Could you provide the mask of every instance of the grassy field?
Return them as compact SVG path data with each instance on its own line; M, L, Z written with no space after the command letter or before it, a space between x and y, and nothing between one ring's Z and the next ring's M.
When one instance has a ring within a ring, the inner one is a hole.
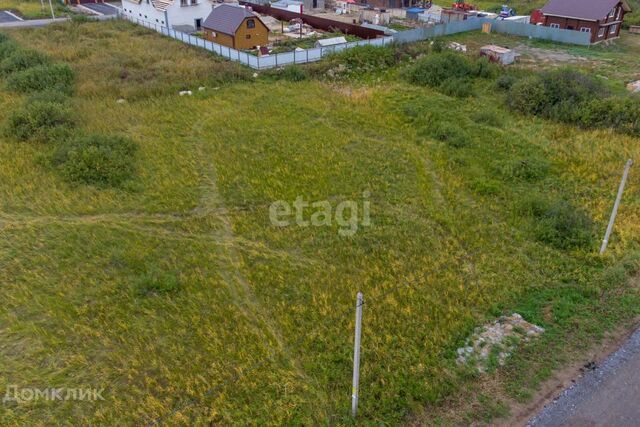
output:
M39 0L0 0L0 10L11 10L15 12L20 16L26 19L51 18L51 11L48 2L41 3ZM53 1L54 11L57 17L66 13L66 8L58 1Z
M481 378L455 365L455 350L475 326L513 310L548 330L543 338L509 361L508 394L524 400L560 362L567 345L583 346L640 312L638 289L628 285L629 255L640 248L640 174L632 173L607 256L597 257L597 237L589 248L568 250L542 243L535 237L536 221L524 211L534 197L567 201L591 214L598 237L603 232L625 159L640 158L639 139L602 130L588 131L511 113L489 84L479 87L476 96L462 100L401 82L394 71L367 80L286 82L273 80L129 24L110 22L72 23L9 33L16 41L72 65L79 75L72 106L84 130L128 134L139 146L136 181L122 190L68 184L42 159L52 148L1 138L0 151L0 391L9 387L104 388L104 401L38 401L0 405L1 424L37 424L139 425L158 420L165 425L244 424L255 425L350 424L351 360L355 295L359 289L365 294L360 423L392 426L420 413L426 404L437 408L448 397ZM351 238L340 235L338 223L323 227L273 227L268 208L276 200L292 201L301 196L310 201L370 201L372 226L360 228ZM469 132L471 145L457 148L431 138L426 129L435 122ZM505 172L523 160L545 163L549 170L538 179L520 179ZM481 402L482 411L465 415L468 422L503 413L498 402ZM1 91L0 105L5 112L21 103L21 96ZM192 97L177 96L181 88L195 91ZM426 423L439 421L421 414Z

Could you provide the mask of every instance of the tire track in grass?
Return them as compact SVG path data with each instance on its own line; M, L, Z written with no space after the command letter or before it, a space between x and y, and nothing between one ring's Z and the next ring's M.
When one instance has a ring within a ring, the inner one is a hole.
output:
M275 363L278 355L285 356L298 376L304 380L306 384L313 385L309 389L313 394L313 402L323 402L322 407L327 409L328 403L328 398L320 385L312 378L307 375L299 359L292 355L280 329L275 322L273 313L261 303L253 291L250 283L241 270L244 263L243 256L239 253L234 244L220 245L221 251L221 258L227 260L218 272L227 285L235 303L244 316L252 321L258 331L266 330L269 335L266 339L271 360ZM201 188L202 193L199 206L193 210L194 215L201 217L215 215L221 226L213 234L220 242L233 242L239 240L235 234L230 217L230 212L220 194L217 182L217 168L213 160L203 151L201 159L211 159L202 165L205 170L203 174L204 178ZM206 141L199 136L203 128L203 123L201 119L192 129L194 148L204 151ZM325 419L329 416L328 412L323 410ZM276 347L274 350L271 341L275 341ZM236 375L232 375L231 382Z

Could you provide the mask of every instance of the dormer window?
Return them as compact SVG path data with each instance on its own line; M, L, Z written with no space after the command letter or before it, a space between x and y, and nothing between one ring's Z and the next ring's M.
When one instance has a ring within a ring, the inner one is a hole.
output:
M248 19L247 22L247 28L251 28L249 29L255 28L255 20L253 19Z

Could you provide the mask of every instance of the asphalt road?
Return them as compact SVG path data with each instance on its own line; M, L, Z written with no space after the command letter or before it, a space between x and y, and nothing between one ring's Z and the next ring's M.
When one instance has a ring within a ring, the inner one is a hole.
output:
M118 9L115 7L107 4L97 3L83 3L82 6L100 14L105 15L113 15L117 14Z
M570 388L564 391L557 400L547 406L536 416L529 421L527 427L600 427L625 427L640 426L640 328L632 336L621 348L593 370L589 371Z
M0 10L0 23L11 22L20 22L20 19L17 18L11 14L3 10Z

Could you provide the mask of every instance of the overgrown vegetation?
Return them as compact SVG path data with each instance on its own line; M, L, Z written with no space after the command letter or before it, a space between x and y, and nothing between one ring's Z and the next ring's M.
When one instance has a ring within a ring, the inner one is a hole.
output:
M72 182L97 185L98 186L119 186L132 178L135 171L134 157L136 152L136 146L130 139L120 136L95 134L93 135L79 136L64 143L58 148L54 158L54 164L60 167L65 178Z
M599 127L604 128L612 128L619 131L640 135L640 98L627 96L619 96L613 97L599 80L581 72L569 69L545 71L522 79L512 85L508 90L507 103L511 108L524 113L543 117L558 121L578 124L587 128Z
M18 43L48 54L53 63L68 61L77 73L71 101L77 122L72 140L29 145L8 137L0 139L0 220L6 238L0 239L0 297L5 302L0 314L0 376L7 384L105 387L105 401L63 404L43 400L27 405L8 403L3 420L10 425L70 422L87 425L178 424L334 425L351 423L349 409L354 297L360 290L365 296L359 423L400 425L426 405L436 408L449 397L486 380L455 365L456 351L475 326L514 310L547 330L540 340L518 350L508 362L505 394L523 400L557 366L568 342L591 343L607 329L639 314L640 297L627 280L637 269L637 259L625 258L640 247L640 208L634 197L639 177L632 173L606 257L596 256L593 236L604 232L624 159L640 155L637 136L595 129L590 131L539 116L517 114L504 102L508 95L470 59L474 96L462 99L443 94L440 87L406 83L403 72L420 55L447 55L429 51L428 43L389 48L395 60L391 63L386 52L360 52L356 62L371 72L337 71L331 84L315 79L317 70L336 70L342 65L331 58L314 66L282 70L282 81L250 77L250 71L124 22L90 22L23 30L13 35ZM370 202L372 223L348 238L339 235L339 225L274 227L269 218L269 206L277 200L339 203L364 199ZM503 400L472 397L473 410L463 424L482 423L506 411ZM136 171L116 187L107 184L111 175L95 178L104 163L117 173ZM0 101L6 111L28 101L18 92L4 92ZM38 158L57 152L55 174ZM176 95L177 88L207 87L190 97ZM416 418L416 424L437 424L438 420ZM44 101L56 102L55 95L36 94ZM135 141L115 142L112 133ZM132 163L121 162L134 151Z
M6 134L21 141L34 141L49 142L53 140L64 138L68 136L75 123L73 112L69 106L67 100L54 97L35 97L30 99L22 106L12 111L8 117Z
M408 81L414 84L433 87L450 96L467 97L473 94L472 78L491 78L497 74L497 67L483 58L471 62L466 56L454 52L442 51L438 48L433 53L418 60L406 70L405 75Z

